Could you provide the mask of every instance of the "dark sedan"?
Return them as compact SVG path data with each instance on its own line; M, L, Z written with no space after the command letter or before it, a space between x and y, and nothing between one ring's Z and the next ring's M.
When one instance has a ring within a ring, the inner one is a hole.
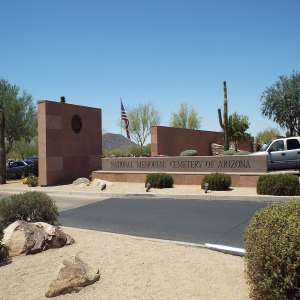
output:
M16 179L23 178L29 175L31 168L25 161L20 160L18 161L11 162L7 164L7 178L10 179Z

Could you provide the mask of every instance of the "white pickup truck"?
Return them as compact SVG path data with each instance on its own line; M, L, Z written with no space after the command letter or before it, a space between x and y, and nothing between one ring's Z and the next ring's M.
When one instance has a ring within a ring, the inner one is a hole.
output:
M300 137L290 137L288 138L282 138L274 140L268 144L263 146L261 151L250 154L254 156L261 155L268 155L268 169L271 170L294 169L300 169Z

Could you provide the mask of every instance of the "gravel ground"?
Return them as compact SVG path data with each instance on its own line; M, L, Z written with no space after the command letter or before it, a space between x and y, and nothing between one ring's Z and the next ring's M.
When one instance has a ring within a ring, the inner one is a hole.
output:
M10 181L8 184L0 186L0 192L7 191L26 191L35 190L47 192L72 193L81 192L79 193L85 192L87 196L90 193L98 193L105 196L105 194L146 194L144 183L113 182L109 183L105 191L101 192L99 187L91 186L75 186L71 184L67 185L54 186L48 187L36 187L34 188L28 187L19 181ZM159 195L180 195L184 196L189 195L203 195L226 196L256 196L260 197L256 192L256 188L251 188L235 187L228 191L211 191L207 194L202 190L200 184L198 185L176 185L172 188L158 189L154 189L152 188L148 194Z
M0 267L0 299L11 300L35 300L45 299L44 295L50 282L55 278L60 264L65 259L81 251L81 257L91 264L99 267L101 276L100 281L83 289L79 293L60 296L56 299L105 299L109 300L120 299L130 300L135 299L159 299L166 300L170 299L235 300L249 300L247 287L244 277L244 263L243 258L228 255L199 248L181 246L170 243L139 239L127 236L72 228L63 228L76 239L76 244L59 249L52 249L45 252L29 256L22 256L14 258L11 264Z

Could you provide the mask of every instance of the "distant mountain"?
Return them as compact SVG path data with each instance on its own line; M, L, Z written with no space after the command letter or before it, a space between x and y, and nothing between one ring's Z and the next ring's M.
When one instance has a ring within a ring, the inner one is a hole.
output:
M137 146L137 144L136 144L120 134L108 133L104 133L102 136L102 149L109 150L117 148L119 149L123 149L130 148L130 147Z

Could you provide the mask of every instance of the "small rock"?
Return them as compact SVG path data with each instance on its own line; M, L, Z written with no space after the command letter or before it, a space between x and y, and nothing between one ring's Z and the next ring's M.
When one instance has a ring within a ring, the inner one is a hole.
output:
M149 192L151 188L151 184L148 182L146 185L146 192Z
M73 182L72 184L77 186L81 186L81 187L90 185L90 180L87 178L81 177L83 178L79 178L74 181Z
M65 260L63 261L63 265L59 268L58 276L49 286L48 290L45 294L46 297L53 297L67 293L78 292L84 287L94 283L100 279L99 269L95 269L89 266L85 263L76 255L72 262Z
M102 183L100 187L101 192L102 191L106 189L106 184L104 183Z
M64 246L69 245L74 243L74 239L70 236L62 231L60 227L51 225L43 222L31 223L18 220L20 221L16 221L10 225L4 230L3 243L8 249L9 253L9 256L17 256L23 254L33 254L39 252L44 251L51 248L59 248Z
M101 189L101 186L105 184L107 188L108 187L112 185L112 182L107 181L99 179L95 179L91 182L91 186L96 187L100 187Z

